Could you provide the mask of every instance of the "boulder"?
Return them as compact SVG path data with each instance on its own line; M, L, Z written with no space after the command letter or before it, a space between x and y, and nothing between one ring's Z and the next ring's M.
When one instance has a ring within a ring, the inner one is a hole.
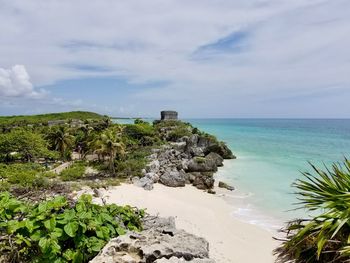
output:
M233 155L232 151L228 148L226 144L222 142L221 142L211 145L207 148L206 148L205 152L208 154L211 152L217 153L218 154L225 159L236 159L236 156Z
M187 169L188 172L216 172L217 170L217 168L216 161L211 158L199 157L195 157L189 161Z
M213 173L207 172L204 172L200 173L192 173L195 177L193 181L192 180L192 185L199 189L204 190L208 189L212 189L215 181L213 177Z
M145 176L145 177L150 179L153 183L157 183L159 181L159 177L158 174L157 174L153 172L148 172L150 173L146 173Z
M235 190L236 189L232 186L231 186L224 182L220 181L219 180L218 187L220 188L224 188L231 191Z
M159 181L163 184L170 187L181 187L185 186L186 180L186 176L184 171L183 170L177 171L179 170L166 170L161 176Z
M157 171L158 171L160 167L160 163L159 160L154 160L152 161L148 164L146 166L146 172L152 172L157 173Z
M144 177L137 179L137 177L134 177L132 180L133 184L140 187L144 188L146 190L152 190L153 188L153 183L152 179L148 178L149 177Z
M175 228L174 219L158 219L154 217L150 220L146 219L144 224L145 228L141 233L129 232L122 236L112 239L108 243L90 263L137 263L160 262L182 262L215 263L209 259L209 243L204 239L188 233L183 230L178 230Z
M223 156L222 158L219 154L212 152L210 152L206 157L206 159L213 161L216 165L216 166L220 167L223 166L223 160L224 162Z

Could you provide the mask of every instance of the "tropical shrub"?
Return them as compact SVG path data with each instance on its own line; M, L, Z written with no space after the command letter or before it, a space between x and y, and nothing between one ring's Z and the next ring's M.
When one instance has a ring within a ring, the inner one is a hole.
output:
M22 129L15 129L8 133L0 134L0 159L7 161L11 160L11 155L16 153L18 157L27 161L31 161L32 159L43 158L56 158L55 153L48 150L47 143L41 135L25 129L21 128Z
M140 178L142 175L142 169L144 169L148 161L146 157L150 155L150 150L146 147L142 147L144 148L135 149L129 152L124 160L116 162L116 171L118 175L118 176L123 177L139 176Z
M0 184L8 187L1 189L8 189L10 186L18 188L19 187L27 189L25 190L30 190L49 186L48 185L48 177L52 176L50 173L46 172L44 168L38 164L32 163L19 163L17 164L0 164L0 176L1 182Z
M124 132L125 135L129 138L133 140L136 140L138 144L145 146L151 145L154 143L156 139L154 138L155 134L154 128L148 123L146 122L138 122L137 125L135 120L135 124L125 125Z
M346 159L342 165L335 164L322 170L312 165L313 173L307 172L303 173L305 179L298 180L293 184L297 189L297 195L303 208L317 214L317 215L309 219L300 219L290 222L284 230L286 237L281 246L274 251L278 258L277 262L294 262L298 263L315 262L329 263L334 262L350 262L350 161Z
M84 176L86 169L86 164L82 162L76 162L71 165L71 166L64 170L60 173L60 178L64 181L73 181L79 179L80 179Z
M118 206L114 204L108 205L98 205L92 203L92 197L88 195L82 195L76 203L72 205L62 196L55 197L54 199L36 204L31 204L20 201L14 198L8 192L1 192L0 197L0 261L11 262L29 262L46 263L72 262L76 263L87 262L96 255L111 238L124 234L126 229L137 231L141 230L141 220L144 214L144 210L138 210L129 206Z

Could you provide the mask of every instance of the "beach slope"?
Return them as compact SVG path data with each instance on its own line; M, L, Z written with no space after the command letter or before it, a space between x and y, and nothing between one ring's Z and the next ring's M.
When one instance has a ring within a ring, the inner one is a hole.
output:
M139 187L128 184L123 184L100 192L106 198L107 202L122 205L127 205L136 206L140 208L146 208L149 214L163 216L163 217L174 216L176 219L177 228L182 229L194 234L205 238L210 243L210 256L219 263L227 263L231 262L240 263L266 263L275 262L271 251L278 245L272 238L273 234L268 231L251 224L245 223L235 219L230 215L232 208L228 203L219 196L213 195L200 191L192 186L188 186L180 188L173 188L164 186L156 183L152 191L146 191Z

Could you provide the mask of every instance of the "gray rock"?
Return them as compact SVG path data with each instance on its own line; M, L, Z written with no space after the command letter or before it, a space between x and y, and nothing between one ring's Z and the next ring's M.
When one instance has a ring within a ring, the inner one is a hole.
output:
M215 263L215 261L211 259L200 259L196 258L192 260L188 261L187 261L183 258L172 257L169 259L164 258L153 261L156 263L181 263L185 262L200 263Z
M208 189L212 189L215 181L213 177L213 173L207 172L203 172L201 173L191 173L195 175L194 181L193 179L192 184L192 185L199 189L204 190Z
M148 172L152 172L157 173L158 169L159 171L160 164L159 160L154 160L152 161L148 164L146 166L146 171Z
M224 162L223 156L222 158L219 154L213 152L209 153L206 157L206 159L207 159L213 162L219 167L223 166L223 160Z
M143 230L156 229L160 232L168 232L170 233L176 231L175 217L168 217L166 218L154 216L148 216L143 219Z
M186 176L184 171L183 170L177 171L179 170L166 170L161 176L159 181L163 184L170 187L181 187L185 186L186 180Z
M220 181L219 180L218 187L220 188L224 188L231 191L235 190L236 189L232 186L231 186L224 182Z
M135 180L133 183L138 186L144 188L146 190L152 190L153 188L153 183L152 179L151 179L147 177L143 177L138 180Z
M148 172L150 173L146 173L145 176L146 177L150 179L150 181L151 179L153 183L157 183L159 181L159 177L158 174L157 174L153 172Z
M199 157L195 157L189 161L187 171L190 172L213 172L217 171L217 168L216 161L210 158Z
M204 239L188 233L183 230L175 230L174 219L165 219L151 218L150 220L146 218L145 223L145 230L139 233L129 232L125 235L112 239L103 249L90 263L137 263L160 262L187 262L210 263L215 263L209 259L209 243Z
M214 144L210 146L206 149L206 153L214 152L218 154L224 158L225 159L236 159L236 156L233 155L232 151L228 148L226 144L222 142L218 142L220 143Z

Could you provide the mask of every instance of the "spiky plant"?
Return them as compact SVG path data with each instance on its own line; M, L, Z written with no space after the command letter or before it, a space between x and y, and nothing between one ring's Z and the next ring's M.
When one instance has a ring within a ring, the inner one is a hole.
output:
M303 173L305 179L299 179L293 184L297 189L297 195L303 208L319 215L309 219L301 219L290 222L284 230L286 237L281 246L274 251L277 256L277 262L294 262L298 263L325 262L329 263L338 262L350 262L350 161L346 159L342 164L334 164L329 168L326 166L324 171L311 164L314 173L307 172Z

